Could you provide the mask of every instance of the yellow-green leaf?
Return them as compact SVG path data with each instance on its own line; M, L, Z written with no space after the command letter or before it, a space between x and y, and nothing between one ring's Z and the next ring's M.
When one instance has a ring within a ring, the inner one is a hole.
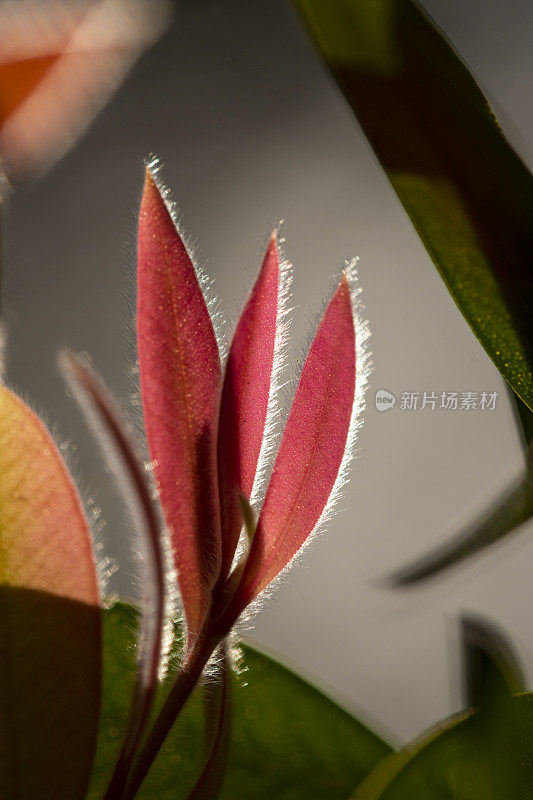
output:
M101 615L96 574L90 534L76 489L54 442L38 417L15 394L0 386L0 797L12 800L57 800L61 798L80 800L85 796L95 748L100 692Z

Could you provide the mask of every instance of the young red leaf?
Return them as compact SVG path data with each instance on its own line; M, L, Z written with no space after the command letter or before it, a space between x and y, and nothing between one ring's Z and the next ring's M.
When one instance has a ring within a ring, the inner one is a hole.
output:
M91 537L77 492L55 445L40 419L12 392L0 386L0 544L2 556L0 566L0 797L22 800L69 798L81 800L85 795L95 747L99 709L101 660L101 609Z
M169 530L183 604L190 636L197 633L208 610L211 590L219 575L221 562L220 519L217 481L216 442L221 374L218 349L212 323L194 266L151 173L147 170L139 221L138 256L137 336L143 409L148 443L160 492L161 503Z
M233 339L226 366L222 396L218 440L218 465L221 511L222 545L222 580L226 577L230 569L242 526L239 493L251 496L263 439L271 389L280 301L280 266L276 232L274 231L269 242L260 273L238 323Z
M234 617L273 580L302 547L316 526L327 504L337 479L346 448L355 399L356 363L355 332L350 289L345 275L327 308L306 359L287 423L249 555L229 611Z

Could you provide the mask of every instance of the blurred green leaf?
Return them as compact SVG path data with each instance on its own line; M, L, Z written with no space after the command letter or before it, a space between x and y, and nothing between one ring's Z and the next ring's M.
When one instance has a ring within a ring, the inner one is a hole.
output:
M533 694L525 694L510 700L505 713L496 720L486 720L481 712L469 715L461 715L448 721L417 743L389 756L374 770L353 795L354 800L445 800L530 800L533 781L533 766L531 748L533 737Z
M353 789L390 749L382 740L317 690L281 665L246 645L239 673L233 676L232 696L233 714L229 765L220 798L224 800L337 800L345 800ZM120 745L132 689L135 665L134 646L135 613L131 607L119 603L104 614L104 695L99 743L89 800L101 800ZM140 800L179 800L187 796L201 772L204 753L203 710L201 692L197 692L188 704L164 746L138 796ZM168 684L161 689L159 704L168 689Z
M533 178L505 139L492 111L469 71L431 20L413 0L295 0L321 52L334 73L409 216L454 299L485 350L518 396L533 410L533 327L530 323L533 298Z
M505 709L511 697L524 691L525 681L522 668L504 633L489 622L477 616L463 615L461 623L463 658L463 678L465 701L465 708L483 708L484 713L498 713L499 708Z
M466 693L478 708L450 718L415 743L386 757L361 784L353 796L354 800L493 800L531 800L533 784L533 694L512 695L517 685L521 684L521 670L503 635L491 626L476 620L463 620L463 635Z
M533 516L533 443L529 447L526 473L512 485L481 518L474 520L471 526L462 530L447 543L413 563L399 570L391 576L391 584L396 587L406 587L431 578L504 538Z

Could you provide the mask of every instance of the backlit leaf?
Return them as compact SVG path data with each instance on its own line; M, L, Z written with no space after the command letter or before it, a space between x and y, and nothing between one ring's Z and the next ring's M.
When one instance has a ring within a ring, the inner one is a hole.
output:
M56 800L61 797L81 800L85 795L95 748L100 696L101 611L91 537L77 492L53 441L38 417L10 391L0 386L0 794L14 800Z
M151 172L147 170L139 221L138 246L137 335L143 410L148 444L160 493L160 500L169 529L182 599L190 635L197 632L208 610L211 590L220 572L221 558L220 519L217 481L216 442L221 374L218 349L211 319L193 264Z
M354 404L356 381L355 331L350 290L345 274L321 321L305 362L275 463L273 472L246 564L231 606L233 613L241 610L270 583L302 547L319 521L334 487L345 452Z
M280 267L276 233L270 239L259 276L237 325L226 365L221 405L218 447L218 457L223 555L222 578L227 575L231 566L242 525L239 495L251 496L263 438L270 394L280 297Z
M490 106L465 66L424 11L412 0L295 0L325 60L332 69L404 207L457 304L486 351L517 395L533 410L533 327L530 323L533 294L531 267L533 260L533 178L504 137Z

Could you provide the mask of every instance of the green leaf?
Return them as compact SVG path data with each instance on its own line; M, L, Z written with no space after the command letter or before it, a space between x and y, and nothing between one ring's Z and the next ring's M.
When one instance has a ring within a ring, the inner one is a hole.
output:
M266 797L287 800L343 800L390 749L381 739L314 688L284 667L246 645L239 674L233 676L232 697L233 714L230 756L226 777L220 798L224 800L262 800ZM119 604L104 614L104 698L98 751L89 800L100 800L119 748L129 706L135 668L134 643L135 613L131 607ZM140 800L179 800L187 797L203 769L203 707L200 691L189 702L164 746L138 796ZM161 689L159 704L168 688L168 683Z
M533 260L533 181L527 169L507 142L492 111L470 73L439 30L413 0L295 0L326 61L335 74L362 127L404 207L460 310L490 357L516 394L533 410L533 327L530 323L533 294L531 267Z
M513 532L533 515L533 443L529 446L526 472L499 498L491 509L445 544L413 563L402 568L392 575L390 581L392 585L399 588L413 585L431 578L502 539Z
M504 633L483 619L466 615L461 619L461 628L463 651L463 679L466 708L483 708L485 713L493 713L495 709L506 706L511 696L521 693L524 689L525 681L522 668Z
M464 800L530 800L533 780L533 765L531 757L531 742L533 738L533 694L524 694L509 701L508 710L488 726L480 713L453 718L415 744L386 758L355 792L352 800Z
M467 696L478 705L478 710L464 712L445 721L418 741L386 757L370 774L357 789L351 800L489 800L530 800L533 781L533 760L531 746L533 739L533 693L513 695L512 691L521 681L521 670L503 635L490 626L477 620L465 620L463 624L463 633Z

